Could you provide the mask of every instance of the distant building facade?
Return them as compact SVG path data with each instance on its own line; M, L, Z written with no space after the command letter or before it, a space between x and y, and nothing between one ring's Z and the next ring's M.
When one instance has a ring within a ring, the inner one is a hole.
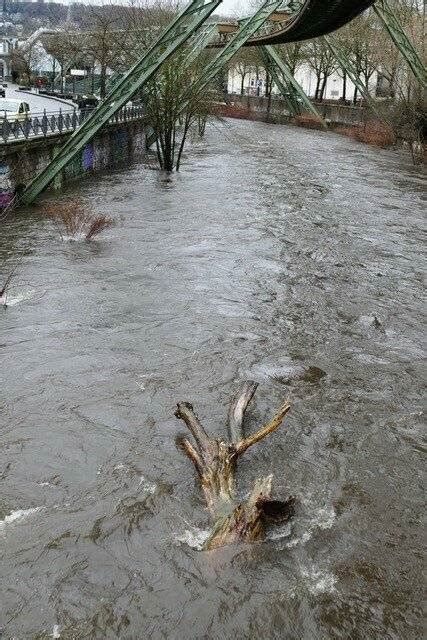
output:
M337 100L343 99L345 83L345 96L346 100L352 100L354 96L355 86L348 77L344 82L343 75L338 72L334 72L327 80L323 95L323 99L330 100ZM258 73L254 68L244 77L243 87L245 95L265 95L265 89L266 75L264 69L260 69ZM295 74L295 78L309 97L314 99L317 82L316 75L309 65L301 65L297 70ZM229 70L228 79L228 92L231 93L241 94L242 80L241 76L235 68ZM380 78L376 71L372 76L369 85L370 92L373 96L377 95L377 88ZM273 95L280 95L279 89L273 83L272 92Z
M0 37L0 80L11 80L11 58L13 50L16 45L14 38Z

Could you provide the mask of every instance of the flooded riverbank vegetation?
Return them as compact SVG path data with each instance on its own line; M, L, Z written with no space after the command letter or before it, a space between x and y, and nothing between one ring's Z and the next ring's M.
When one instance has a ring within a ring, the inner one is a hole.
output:
M189 52L184 51L165 63L152 81L148 83L144 96L145 109L150 141L154 141L160 169L167 171L179 171L186 142L190 133L201 137L205 134L207 119L216 117L215 112L216 92L212 89L200 91L192 89L196 79L200 77L207 60L212 54L204 52L191 64L185 64Z
M51 201L43 203L40 207L43 215L53 220L60 236L63 241L75 241L84 240L88 242L107 229L112 228L115 224L114 219L103 214L97 214L92 211L89 204L77 199L69 200Z

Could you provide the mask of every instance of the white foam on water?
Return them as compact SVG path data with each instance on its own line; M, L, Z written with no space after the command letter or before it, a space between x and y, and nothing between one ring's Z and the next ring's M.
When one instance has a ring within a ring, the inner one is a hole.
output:
M288 548L292 548L300 544L304 544L311 539L316 530L319 529L326 530L332 528L336 518L336 514L332 506L326 506L319 509L315 512L314 516L308 524L305 531L300 536L290 541L287 545Z
M6 526L18 521L25 519L34 513L40 511L43 507L35 507L37 508L20 509L13 511L2 520L0 520L0 530L5 530Z
M61 628L57 624L53 626L51 637L55 639L61 638L59 629Z
M183 543L199 551L203 549L203 545L210 535L210 531L197 528L198 527L192 527L191 529L187 529L181 534L175 536L175 540Z
M9 307L14 306L25 300L31 299L36 295L36 291L32 289L32 290L23 291L14 295L7 294L0 299L0 304Z
M335 575L328 571L323 571L315 567L301 569L301 574L309 591L313 595L319 595L325 593L334 593L336 590L335 584L336 586L337 579Z
M153 495L157 488L156 484L151 482L148 480L142 475L140 477L139 487L140 487L146 492Z
M291 523L286 523L286 524L280 527L276 527L269 532L267 536L268 541L269 540L278 540L284 538L286 538L290 536L292 532L292 528Z
M335 521L336 517L335 511L332 506L327 506L318 510L316 519L312 522L319 528L324 529L330 529L333 525Z
M78 242L82 241L86 239L86 233L82 232L80 232L73 235L61 235L61 240L65 242Z

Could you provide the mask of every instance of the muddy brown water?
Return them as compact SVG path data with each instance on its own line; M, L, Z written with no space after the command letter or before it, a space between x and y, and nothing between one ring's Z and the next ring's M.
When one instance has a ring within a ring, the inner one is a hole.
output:
M52 223L30 211L3 222L0 240L1 263L12 265L20 249L30 244L9 292L14 305L0 311L2 373L0 459L1 638L31 638L160 640L243 639L415 639L421 637L422 563L421 508L422 412L422 256L423 176L403 154L370 148L333 134L233 120L210 129L204 142L190 149L180 174L168 177L141 164L79 184L64 197L79 197L99 211L122 218L121 223L91 244L61 242ZM297 495L299 503L294 523L273 529L265 542L226 548L207 554L198 551L208 520L190 462L175 448L174 439L183 429L172 413L177 400L191 400L212 433L223 433L228 401L238 381L249 376L261 383L246 428L255 430L287 396L293 405L284 427L246 454L238 470L239 489L243 495L258 474L274 472L275 496Z

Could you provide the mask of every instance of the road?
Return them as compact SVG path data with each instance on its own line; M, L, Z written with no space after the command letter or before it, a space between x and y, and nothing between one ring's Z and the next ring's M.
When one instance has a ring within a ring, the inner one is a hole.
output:
M61 109L64 113L72 111L75 106L71 101L68 104L64 101L57 100L36 94L37 93L31 94L24 92L18 90L18 85L8 83L8 87L6 89L6 98L21 100L27 102L30 106L32 115L43 112L45 110L48 112L57 112Z

